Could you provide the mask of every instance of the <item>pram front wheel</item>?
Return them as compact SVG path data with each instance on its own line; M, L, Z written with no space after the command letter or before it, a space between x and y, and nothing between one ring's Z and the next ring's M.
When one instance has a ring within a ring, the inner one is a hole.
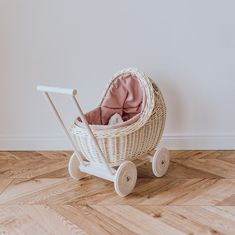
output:
M75 153L73 153L73 154L70 158L68 165L68 170L69 174L71 177L72 178L78 180L84 177L85 175L84 173L80 171L79 166L80 164L78 159Z
M137 178L137 171L136 167L134 163L130 161L126 161L122 163L117 170L114 181L114 187L117 194L123 197L124 197L131 193L133 190L135 186Z
M157 150L154 155L152 159L152 170L155 176L158 177L162 177L167 171L169 166L170 160L170 156L169 152L166 148L162 148L158 150Z

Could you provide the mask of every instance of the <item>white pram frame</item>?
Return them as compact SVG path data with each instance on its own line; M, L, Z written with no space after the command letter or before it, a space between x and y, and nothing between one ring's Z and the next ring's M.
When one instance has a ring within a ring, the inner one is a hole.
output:
M74 152L71 157L68 166L68 170L71 177L78 180L84 178L87 174L92 175L114 182L114 187L117 194L123 197L126 196L132 192L135 186L137 178L137 171L136 167L142 164L147 161L150 161L152 164L152 170L155 176L162 177L166 173L169 166L170 159L169 152L166 148L159 148L151 153L152 154L147 154L133 161L125 161L116 168L110 166L105 157L99 145L97 140L90 127L81 108L79 103L76 97L77 93L76 89L61 88L48 86L38 86L37 90L42 92L47 100L73 148ZM78 111L79 115L81 119L84 124L88 134L95 146L102 159L103 164L98 165L88 161L82 157L82 155L76 143L73 139L56 107L50 95L51 93L57 94L61 94L70 96Z

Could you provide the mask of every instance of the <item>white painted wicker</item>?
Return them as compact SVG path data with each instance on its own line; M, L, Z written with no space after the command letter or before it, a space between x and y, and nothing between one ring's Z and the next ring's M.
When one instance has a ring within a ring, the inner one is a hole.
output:
M102 129L100 130L92 129L95 136L102 151L110 166L119 166L124 160L133 160L142 156L150 152L157 147L157 145L160 140L165 125L166 113L166 108L163 97L159 89L153 81L144 74L136 69L129 68L121 71L113 76L113 77L105 91L103 98L104 98L110 86L115 78L122 74L130 73L138 78L145 93L146 97L146 104L137 121L128 126L110 129ZM74 123L70 129L70 130L74 139L85 159L96 164L102 164L103 162L92 140L89 136L85 127L78 126Z

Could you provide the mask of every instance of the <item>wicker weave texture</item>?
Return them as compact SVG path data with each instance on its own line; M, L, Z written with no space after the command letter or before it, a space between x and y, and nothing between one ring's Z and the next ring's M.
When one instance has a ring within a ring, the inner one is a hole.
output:
M161 138L165 124L166 114L166 108L163 97L159 89L153 81L144 75L128 69L120 72L122 73L131 72L138 75L138 78L146 81L144 89L147 97L144 111L142 113L138 121L127 127L118 128L114 130L93 131L98 141L98 143L102 151L110 166L118 166L125 160L133 160L140 157L156 148ZM79 127L74 124L71 128L72 135L76 144L83 155L87 160L96 164L102 164L103 161L90 137L86 134L86 129ZM116 78L120 73L115 75Z

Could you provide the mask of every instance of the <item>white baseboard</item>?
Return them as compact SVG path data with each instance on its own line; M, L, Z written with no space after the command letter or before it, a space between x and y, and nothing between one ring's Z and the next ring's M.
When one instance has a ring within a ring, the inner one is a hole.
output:
M62 136L14 136L8 137L0 136L0 151L13 151L36 150L34 151L41 150L71 150L72 148L70 144L66 138Z
M235 150L235 135L167 135L162 137L161 145L165 146L171 150ZM0 151L11 151L16 150L20 151L27 150L71 150L72 148L70 144L65 137L61 136L4 136L0 136Z
M163 136L162 140L162 144L172 150L235 150L235 135L172 135L170 136Z

